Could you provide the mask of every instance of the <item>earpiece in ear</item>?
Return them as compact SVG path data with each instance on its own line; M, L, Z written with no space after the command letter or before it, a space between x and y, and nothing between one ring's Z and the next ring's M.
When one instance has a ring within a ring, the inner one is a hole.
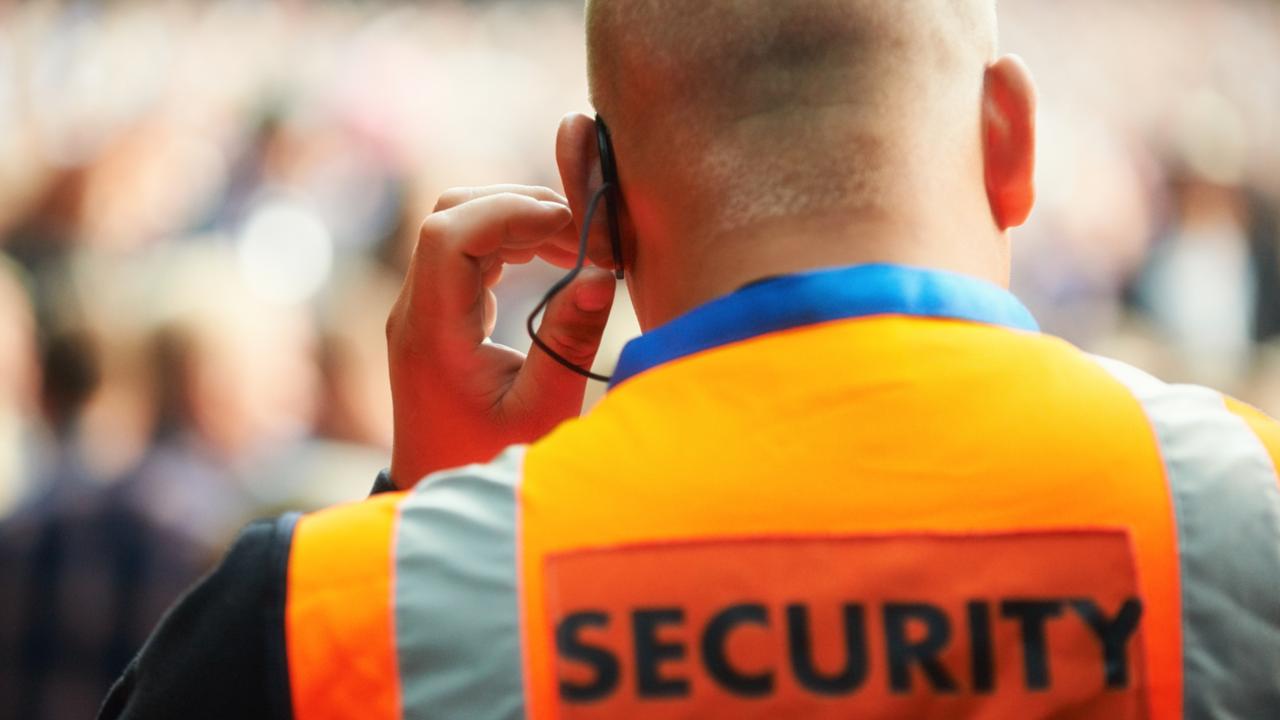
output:
M602 202L606 206L608 230L610 235L616 279L622 280L624 276L618 208L619 195L617 174L609 132L602 119L597 116L596 121L597 135L603 174L603 183L590 199L581 227L579 250L575 265L570 272L553 286L529 315L526 322L526 328L533 344L562 366L574 373L590 379L608 383L612 377L593 373L587 368L579 367L558 353L539 337L536 330L537 319L553 298L568 287L586 267L590 232L597 212Z
M620 280L624 278L624 269L619 216L620 187L610 131L602 118L598 114L595 119L598 146L606 197L607 219L616 278Z

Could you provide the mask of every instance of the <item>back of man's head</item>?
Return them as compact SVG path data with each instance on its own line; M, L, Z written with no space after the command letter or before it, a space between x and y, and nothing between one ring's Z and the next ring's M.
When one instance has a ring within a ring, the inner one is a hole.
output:
M727 116L785 110L809 100L824 105L859 91L869 93L892 88L913 77L945 75L991 58L995 49L994 0L703 0L694 4L681 0L590 0L587 8L592 91L599 103L636 101L636 93L649 93L654 100L682 101L690 109L703 109Z
M923 197L951 224L992 220L984 192L984 94L996 48L995 0L587 0L590 87L595 106L613 128L625 185L640 226L652 219L658 231L679 223L704 236L733 234L755 224L817 214L846 213L887 217L918 213Z

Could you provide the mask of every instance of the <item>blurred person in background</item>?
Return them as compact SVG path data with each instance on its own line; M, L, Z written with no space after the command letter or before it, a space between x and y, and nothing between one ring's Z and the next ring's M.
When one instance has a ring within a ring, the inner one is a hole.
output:
M1238 109L1217 94L1201 91L1186 101L1169 176L1169 211L1137 284L1138 299L1183 363L1186 376L1229 388L1247 377L1255 360L1257 347L1280 332L1280 233L1274 208L1256 188L1249 186L1246 174L1247 146Z
M1033 207L1037 90L1023 62L997 53L993 1L793 2L594 0L586 6L592 100L614 132L576 112L563 120L555 147L565 193L519 184L462 188L445 193L425 223L387 328L394 420L391 466L367 502L250 525L215 572L177 606L106 700L101 717L520 717L777 716L1182 718L1262 717L1280 704L1280 599L1271 590L1280 574L1280 426L1256 410L1205 388L1174 386L1041 333L1029 311L1009 292L1011 236ZM538 346L526 355L492 342L500 276L537 256L574 271L547 304ZM623 273L644 335L626 346L604 401L579 420L585 386L614 299L613 272Z
M14 513L0 522L0 679L0 718L54 720L89 716L97 708L98 696L125 664L174 598L210 567L211 553L151 521L121 494L125 487L99 475L83 456L79 424L85 404L97 388L98 376L94 343L80 331L65 331L44 339L40 403L47 439L39 464L28 472L31 492Z
M0 253L0 518L6 516L25 495L36 460L36 429L31 421L37 414L40 381L35 319L27 288L19 278L25 275L10 259Z
M266 469L281 454L303 441L313 420L315 374L310 324L304 311L259 300L240 285L236 254L227 246L195 240L135 269L124 263L89 264L119 277L77 286L94 294L97 306L84 311L91 330L50 331L43 343L43 372L27 378L43 377L39 406L44 429L38 463L26 475L31 495L0 529L0 718L60 719L91 717L105 692L170 604L215 561L241 524L280 507L315 507L340 499L303 485L288 487ZM152 379L152 388L134 388L155 406L141 422L153 434L140 459L113 470L122 460L102 455L102 432L123 443L128 435L118 398L109 406L115 426L86 425L86 414L101 401L99 379L107 349L119 355L130 341L125 325L101 316L101 309L129 307L115 296L130 282L146 283L146 301L153 304L149 370L114 368L116 382L136 371ZM62 282L77 282L79 258L61 265ZM73 317L75 309L57 308L54 317Z
M305 439L315 414L316 374L313 359L313 332L308 314L300 308L272 303L256 296L239 275L236 253L216 242L193 242L173 252L157 278L164 310L151 342L154 366L156 414L153 439L142 461L125 482L126 493L136 508L173 533L183 535L214 558L245 522L279 504L295 505L282 484L286 480L263 471Z
M1138 286L1139 300L1182 361L1184 377L1214 379L1217 386L1232 386L1249 375L1259 345L1277 334L1277 305L1280 301L1280 237L1276 236L1274 215L1257 193L1238 186L1220 184L1193 174L1176 177L1171 186L1173 211L1168 228L1153 249Z

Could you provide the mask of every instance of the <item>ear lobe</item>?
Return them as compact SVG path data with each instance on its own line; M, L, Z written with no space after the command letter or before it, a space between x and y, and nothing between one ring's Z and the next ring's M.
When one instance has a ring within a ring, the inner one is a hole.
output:
M562 120L558 131L556 147L556 157L566 197L569 201L576 223L580 223L585 218L590 200L603 183L596 137L596 126L593 118L581 113L571 113ZM588 247L589 258L593 265L612 269L613 261L610 241L602 212L598 212L596 221L591 229Z
M1001 231L1022 225L1029 216L1035 201L1036 88L1027 68L1020 58L1010 55L1001 58L987 68L984 87L983 113L984 155L986 189L994 220Z

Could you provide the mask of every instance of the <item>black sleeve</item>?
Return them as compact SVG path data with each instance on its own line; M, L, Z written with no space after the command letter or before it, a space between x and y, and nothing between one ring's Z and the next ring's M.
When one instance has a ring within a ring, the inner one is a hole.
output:
M383 470L377 477L370 493L371 497L386 493L397 492L398 489L390 477L389 470Z
M99 720L139 720L183 718L187 720L232 718L286 720L292 717L285 646L284 613L289 550L297 515L252 524L244 530L218 568L196 585L166 614L149 640L113 687L99 713Z

